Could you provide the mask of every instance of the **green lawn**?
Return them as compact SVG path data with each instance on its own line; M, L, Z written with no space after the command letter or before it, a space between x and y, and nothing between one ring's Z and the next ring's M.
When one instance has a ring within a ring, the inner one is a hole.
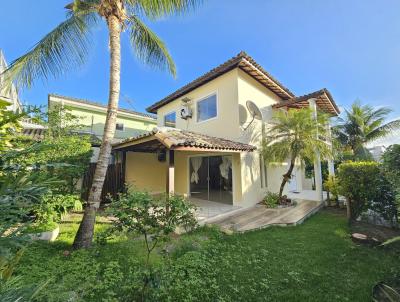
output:
M157 301L371 301L371 287L378 281L391 278L400 271L400 254L398 249L386 249L357 246L348 239L348 231L344 217L324 211L307 220L303 225L284 228L277 227L243 234L225 235L213 229L201 229L191 234L176 238L165 245L170 255L164 258L161 251L156 252L152 259L154 272L148 293L148 301ZM78 226L76 222L71 221L62 224L60 237L54 244L36 243L27 250L16 272L27 283L37 284L49 279L46 289L37 297L41 301L131 301L138 298L136 293L141 289L143 274L144 247L141 239L120 236L103 246L95 246L92 250L75 252L66 256L65 251L70 249L70 245ZM108 227L105 223L97 223L97 233Z

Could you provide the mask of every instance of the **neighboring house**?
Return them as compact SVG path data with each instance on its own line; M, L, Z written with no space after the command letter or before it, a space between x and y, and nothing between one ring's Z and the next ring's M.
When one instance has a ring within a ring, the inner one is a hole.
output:
M374 160L380 162L382 161L382 156L384 153L386 149L387 148L383 145L376 145L378 146L369 147L368 150L371 154Z
M6 61L5 57L1 49L0 50L0 99L5 101L9 103L10 104L7 108L7 109L16 113L22 111L22 106L21 102L19 98L18 92L14 84L11 85L11 87L6 87L4 78L1 74L6 70L8 65Z
M103 135L107 110L107 106L95 102L64 96L53 94L48 94L48 108L53 108L56 104L70 108L70 113L78 117L79 117L79 123L85 127L78 130L93 135L101 140ZM119 109L118 111L116 129L114 138L114 142L122 141L125 138L139 135L152 130L157 124L156 117L153 115L125 109ZM94 155L92 162L97 161L99 146L94 146Z
M14 84L11 85L11 87L6 87L5 84L4 78L1 74L7 69L7 63L4 54L0 48L0 100L4 100L10 104L7 109L15 113L21 113L23 109L22 103L20 99L18 91ZM45 130L44 126L32 122L30 118L24 118L21 123L23 130L23 134L35 138L35 139L43 137L43 134Z
M260 153L263 131L271 119L274 110L285 110L289 108L300 108L310 106L336 116L339 110L330 93L324 89L298 97L276 80L250 57L242 51L236 56L147 108L148 112L157 114L158 128L149 133L128 139L113 146L114 151L123 153L125 172L125 182L136 187L156 194L166 192L180 194L193 199L199 199L240 206L251 206L262 200L267 191L277 192L283 175L286 171L288 163L269 164L265 165ZM302 187L306 182L304 169L298 162L291 181L285 192L302 193L309 191ZM317 200L322 200L322 181L320 160L314 163L316 190L307 195ZM253 110L249 111L247 101L251 101L262 112L262 120L252 118ZM330 161L330 173L333 173L333 165Z

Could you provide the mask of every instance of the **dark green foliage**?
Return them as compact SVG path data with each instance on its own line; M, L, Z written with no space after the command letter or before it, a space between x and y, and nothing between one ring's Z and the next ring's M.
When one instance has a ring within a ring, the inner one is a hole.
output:
M366 209L368 202L372 200L376 193L377 180L380 173L379 164L375 162L345 162L340 165L338 170L339 190L340 194L346 197L347 201L350 202L351 214L351 219L354 220Z
M383 159L382 165L388 179L392 184L395 190L398 195L397 199L400 201L400 145L398 144L394 144L396 145L391 145L385 152L382 157L382 161Z
M338 179L339 183L338 192L345 197L350 204L351 210L351 219L355 219L361 215L365 210L370 209L374 211L394 226L397 221L397 204L393 187L382 170L380 164L376 162L345 162L340 165L338 171Z

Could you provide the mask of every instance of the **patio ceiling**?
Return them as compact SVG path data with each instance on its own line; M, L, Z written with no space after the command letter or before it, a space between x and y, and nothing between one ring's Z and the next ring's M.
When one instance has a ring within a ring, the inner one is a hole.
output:
M250 152L256 150L255 146L250 145L221 138L206 135L189 131L165 127L159 127L148 133L132 138L127 139L119 143L113 145L113 150L121 151L144 152L155 152L166 149L173 150L189 151L238 152L245 151Z

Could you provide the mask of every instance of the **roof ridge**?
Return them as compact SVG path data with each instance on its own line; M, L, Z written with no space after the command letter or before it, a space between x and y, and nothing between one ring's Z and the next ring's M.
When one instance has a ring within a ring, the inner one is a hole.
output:
M68 96L58 94L54 93L48 93L49 98L50 96L67 99L68 100L90 105L97 106L104 108L107 108L107 105L102 104L96 101L89 100L85 99ZM134 114L144 117L152 118L153 119L157 119L155 118L157 117L152 114L124 108L118 108L118 111Z
M283 94L295 97L295 96L289 89L284 86L277 80L260 66L252 57L242 50L236 55L232 57L223 63L213 68L207 72L191 81L165 97L159 101L146 108L147 112L153 112L157 109L164 105L201 86L227 72L235 68L240 68L239 64L244 61L251 66L257 69L267 78L277 86L284 92ZM268 88L267 84L263 84ZM284 100L286 98L281 96ZM274 92L279 95L276 91Z

